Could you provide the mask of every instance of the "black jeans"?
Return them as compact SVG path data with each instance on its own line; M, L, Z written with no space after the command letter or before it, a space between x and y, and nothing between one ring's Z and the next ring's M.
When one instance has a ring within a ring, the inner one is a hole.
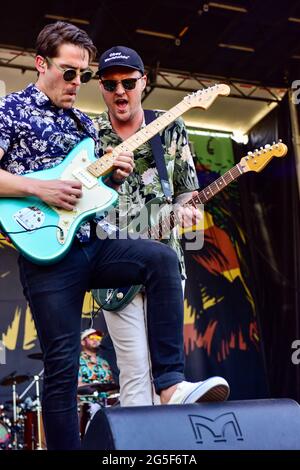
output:
M158 392L184 379L183 325L183 313L182 290L177 257L173 250L159 242L147 240L100 240L94 236L88 243L82 244L76 239L67 255L57 264L41 266L32 263L21 256L19 260L21 281L32 312L43 353L45 366L42 407L44 424L48 449L67 449L72 450L80 448L77 408L77 390L82 306L85 293L90 288L127 286L133 284L144 284L147 292L149 342L155 387Z

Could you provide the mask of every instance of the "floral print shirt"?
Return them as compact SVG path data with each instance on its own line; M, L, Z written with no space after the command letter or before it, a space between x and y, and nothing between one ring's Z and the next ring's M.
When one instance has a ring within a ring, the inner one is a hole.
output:
M64 158L83 138L88 137L96 138L95 131L92 121L82 112L74 108L66 110L55 106L45 94L31 83L26 89L10 94L0 100L0 147L6 152L0 162L0 168L19 175L53 167L61 162ZM76 118L80 121L81 125L76 122Z
M102 356L97 355L96 363L92 360L92 356L85 351L82 351L80 355L79 372L79 378L83 384L86 383L90 383L94 381L104 383L112 383L113 381L112 373L109 365L107 361L101 357Z
M183 193L190 192L198 188L198 181L193 161L188 142L187 132L183 120L178 118L159 134L163 144L165 160L171 188L175 198ZM148 141L142 145L134 152L135 168L133 172L126 180L119 190L120 199L129 212L129 215L132 220L146 203L156 197L163 198L163 193L160 181L152 153L150 142ZM121 139L112 128L107 111L94 119L95 126L98 132L98 139L99 151L104 153L107 146L117 147L122 141ZM183 277L185 277L185 271L183 254L180 243L178 239L178 230L173 230L167 243L175 250L178 256ZM156 117L162 115L163 111L155 111Z
M82 351L80 355L79 364L79 369L78 380L80 380L81 385L90 384L94 382L107 383L114 383L112 373L110 367L108 363L105 359L98 355L95 362L90 354L86 351ZM98 403L100 398L106 398L110 395L106 392L99 392L96 396L87 395L79 396L79 401L88 402L93 402Z

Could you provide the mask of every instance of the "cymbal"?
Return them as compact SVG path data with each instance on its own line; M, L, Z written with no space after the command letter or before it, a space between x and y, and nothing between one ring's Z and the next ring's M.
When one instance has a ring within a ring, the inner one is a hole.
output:
M5 377L0 381L0 385L6 386L16 384L18 384L26 381L29 380L30 376L28 375L10 375L6 377Z
M114 383L109 383L93 382L88 384L84 384L78 387L77 392L78 395L93 395L94 392L102 392L117 391L118 389L117 385Z
M42 352L38 352L36 353L32 353L27 355L28 358L33 359L41 360L43 359L43 355Z
M23 400L18 398L16 400L16 404L20 404L23 403ZM6 400L5 403L8 404L13 404L13 400Z

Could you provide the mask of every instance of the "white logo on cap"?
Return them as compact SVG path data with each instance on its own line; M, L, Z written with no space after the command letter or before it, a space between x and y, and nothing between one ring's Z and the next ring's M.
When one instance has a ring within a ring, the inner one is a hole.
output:
M105 63L112 60L119 59L123 59L127 60L131 57L128 55L122 55L122 53L120 52L113 52L109 54L109 57L104 60Z

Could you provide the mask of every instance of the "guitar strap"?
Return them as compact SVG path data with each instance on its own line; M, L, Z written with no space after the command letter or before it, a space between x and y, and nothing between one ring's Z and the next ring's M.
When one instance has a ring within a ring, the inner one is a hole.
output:
M154 136L150 140L151 147L159 177L162 188L165 198L168 203L172 203L172 193L167 171L164 155L164 151L159 133ZM151 122L156 119L155 111L151 110L144 110L145 120L146 126Z

